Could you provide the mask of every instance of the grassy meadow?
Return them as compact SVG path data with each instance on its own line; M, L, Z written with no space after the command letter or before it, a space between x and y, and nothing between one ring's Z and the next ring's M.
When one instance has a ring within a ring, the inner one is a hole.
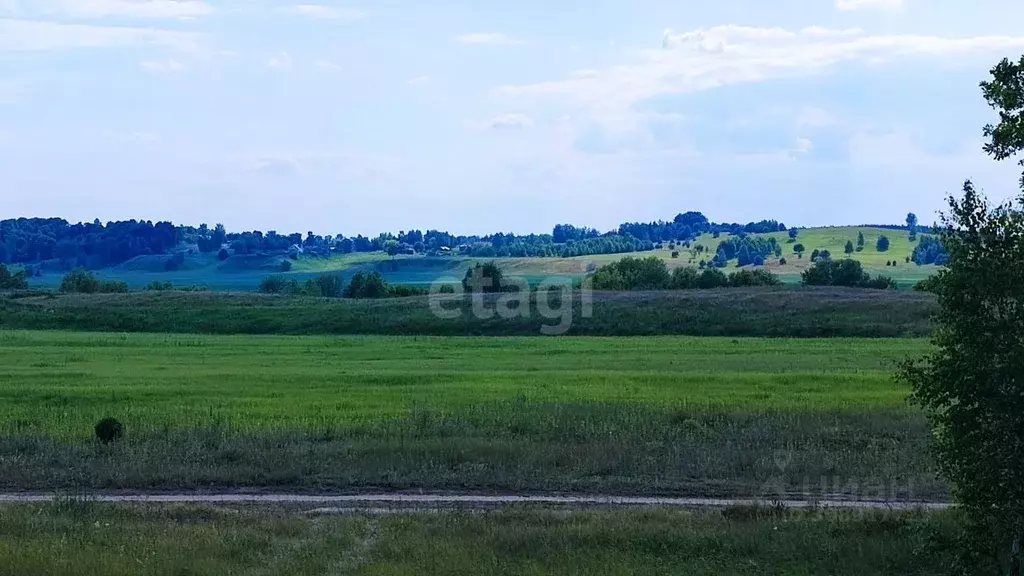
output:
M916 339L753 339L665 337L621 338L268 337L0 331L0 462L0 487L7 489L270 487L306 490L419 489L591 492L706 495L843 494L855 497L945 499L948 489L936 479L926 451L928 432L923 417L904 403L908 391L891 381L895 363L928 350L927 342ZM91 439L93 423L110 415L125 423L127 438L108 447Z
M769 509L738 508L704 512L649 510L570 511L532 508L471 512L454 511L383 516L359 515L311 515L285 508L124 507L67 501L45 506L0 507L0 573L63 576L193 575L334 574L396 575L512 574L521 575L683 574L706 575L825 574L859 576L896 574L929 575L943 572L955 564L957 521L956 513L892 512L785 512ZM997 567L983 562L969 567L968 573L996 573Z
M167 292L84 295L57 295L44 293L0 294L0 328L95 331L228 334L379 334L454 336L538 336L545 327L562 325L568 335L605 336L677 335L704 336L835 337L897 337L930 335L932 328L930 317L935 308L935 297L927 293L816 287L777 287L640 293L593 293L589 316L585 312L582 293L572 294L572 304L548 293L533 294L528 302L523 301L519 314L482 318L473 312L473 300L468 296L442 304L443 309L457 312L453 318L441 318L432 311L429 297L377 300L328 299L250 294ZM484 302L486 309L494 311L502 297L488 296ZM543 317L544 302L554 314Z

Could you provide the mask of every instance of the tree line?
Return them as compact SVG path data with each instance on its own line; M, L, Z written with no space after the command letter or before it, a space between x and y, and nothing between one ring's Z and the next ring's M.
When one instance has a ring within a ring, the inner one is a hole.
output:
M745 224L720 224L711 222L701 212L685 212L668 222L626 223L609 232L566 224L556 225L550 234L518 234L498 232L486 235L457 235L439 230L386 232L373 237L305 233L280 233L274 230L230 232L222 225L181 226L172 223L131 220L72 224L60 218L20 218L0 221L0 263L27 265L46 262L47 267L64 270L107 268L144 255L179 255L178 260L168 259L167 269L176 270L187 252L214 253L225 259L233 255L274 255L286 253L296 258L306 254L324 256L334 253L377 252L436 255L452 253L474 257L565 257L650 251L660 242L688 242L705 233L735 235L774 232L787 229L775 219Z

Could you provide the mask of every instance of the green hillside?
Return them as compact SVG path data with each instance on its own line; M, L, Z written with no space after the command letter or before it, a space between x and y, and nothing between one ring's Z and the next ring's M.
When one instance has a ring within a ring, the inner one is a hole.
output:
M829 250L835 258L845 258L844 247L848 240L856 244L858 233L864 233L865 243L863 251L851 254L873 274L882 273L893 277L905 288L935 272L935 267L906 263L914 247L905 231L868 227L802 228L795 243L789 243L786 231L765 235L776 238L784 249L785 266L773 257L765 266L788 283L797 283L801 272L811 265L810 254L814 249ZM208 286L211 290L230 291L254 291L263 277L280 272L285 256L233 256L222 262L214 255L188 255L179 270L166 271L166 256L141 256L116 267L96 271L101 279L122 280L134 289L140 289L153 282L171 282L177 286ZM350 275L359 271L378 271L391 283L426 285L443 278L460 279L471 266L490 259L448 256L399 255L391 257L382 252L339 255L328 258L304 257L291 262L291 269L283 274L301 281L324 272L335 272ZM508 275L522 276L532 283L553 276L580 278L598 268L627 256L648 257L653 255L665 260L670 267L697 266L702 259L710 260L720 242L729 239L727 234L715 239L710 235L703 235L691 244L708 247L703 255L692 248L671 248L666 244L656 251L627 254L606 254L567 258L494 258ZM58 287L62 274L52 272L33 280L33 286L48 288ZM877 239L884 234L890 239L890 249L883 253L876 250ZM802 260L791 250L797 243L805 245L806 252ZM886 261L896 261L896 267L886 267ZM677 258L672 257L673 251L680 251Z

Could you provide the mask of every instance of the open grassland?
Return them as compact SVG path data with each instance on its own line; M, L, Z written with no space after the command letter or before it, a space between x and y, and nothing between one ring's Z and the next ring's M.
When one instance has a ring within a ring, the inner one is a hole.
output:
M10 331L0 334L0 486L5 489L275 487L303 490L425 489L715 495L843 494L851 497L944 499L948 489L936 479L926 451L927 427L920 414L905 405L907 391L891 381L894 363L928 349L924 340L792 340L689 338L575 338L275 337L100 334ZM106 447L91 440L92 424L107 415L121 419L128 430L125 440Z
M710 250L702 256L681 247L672 250L666 242L661 250L628 254L601 254L563 258L474 258L456 255L444 256L405 255L389 256L383 252L340 254L327 258L306 256L290 262L292 268L284 275L302 282L323 272L336 272L349 277L357 272L380 272L388 282L399 284L428 285L437 281L458 281L475 264L494 260L509 275L522 276L532 284L556 275L578 280L597 268L617 261L626 256L662 258L671 267L697 266L700 260L713 257L718 244L730 236L705 234L693 242ZM814 249L829 250L834 258L843 258L847 239L856 244L858 232L865 235L865 246L862 252L856 252L849 257L859 260L870 273L891 275L903 289L909 289L918 281L936 272L936 267L906 263L914 248L907 231L868 227L802 228L796 241L807 248L802 260L794 254L786 232L758 235L776 238L783 248L788 264L782 266L773 257L765 266L789 284L799 284L801 272L811 265L810 254ZM169 282L178 286L205 286L214 291L256 291L261 280L268 275L280 273L280 265L288 256L233 256L222 262L213 254L188 255L179 270L167 271L165 267L168 256L141 256L115 267L97 271L97 276L104 280L124 281L133 289L142 289L152 282ZM53 271L31 281L33 288L59 288L62 275ZM888 252L877 252L876 241L884 233L891 240ZM897 261L896 267L886 267L886 261ZM678 250L679 258L672 258L671 253Z
M790 287L642 293L593 293L589 315L580 292L574 292L572 306L549 293L534 294L515 317L477 317L469 296L442 304L443 309L459 311L454 318L439 318L431 309L429 297L382 300L324 299L243 294L159 292L105 295L0 295L0 328L231 334L396 334L419 335L539 335L543 326L567 325L567 334L603 336L651 335L817 337L828 336L871 337L927 336L931 333L930 316L936 307L933 294L834 288L794 288ZM538 299L547 303L554 313L543 318ZM500 297L488 297L484 308L493 311Z
M66 501L55 505L0 507L0 574L46 574L51 576L176 575L362 574L371 575L523 574L542 575L682 574L705 575L828 574L858 576L881 575L931 575L946 572L955 564L957 520L956 513L890 512L795 512L740 508L711 512L648 510L571 511L527 508L472 513L446 512L388 516L318 516L281 508L132 508ZM973 574L997 573L994 565L984 563L968 567Z

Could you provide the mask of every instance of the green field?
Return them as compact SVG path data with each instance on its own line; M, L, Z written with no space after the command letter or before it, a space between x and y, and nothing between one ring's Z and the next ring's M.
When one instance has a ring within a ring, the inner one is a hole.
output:
M508 275L522 276L533 284L554 275L579 280L598 267L614 262L626 256L646 257L654 255L665 260L670 267L696 266L701 259L711 259L718 244L730 236L726 235L716 238L704 234L694 242L706 246L712 251L702 256L683 249L679 258L673 258L666 242L661 250L629 254L606 254L567 258L507 258L485 259L456 256L389 256L382 252L339 255L329 258L303 257L293 262L291 270L286 275L302 282L320 273L339 272L346 276L359 272L378 271L390 282L401 284L428 285L441 279L460 280L467 269L479 262L495 260ZM797 240L807 248L803 260L796 258L786 232L764 235L776 238L783 246L788 263L783 266L773 259L765 266L790 284L799 284L801 272L811 265L810 254L815 249L828 249L835 258L843 258L846 240L856 242L858 232L863 232L866 241L864 250L850 256L862 262L869 273L891 275L904 290L935 272L935 266L919 266L905 262L914 247L905 231L866 227L802 228ZM213 255L196 254L187 257L181 270L166 272L164 266L167 256L141 256L116 267L97 271L99 277L106 280L122 280L134 289L141 289L153 282L170 282L178 286L205 286L218 291L255 291L263 277L278 273L284 256L233 256L222 263ZM59 286L63 274L50 272L31 282L33 287L54 289ZM881 233L889 237L892 247L885 253L876 252L876 240ZM897 267L885 267L888 260L898 261Z
M619 510L576 512L527 508L477 513L448 512L390 516L314 516L281 508L247 509L178 507L136 508L94 505L70 501L48 506L0 507L0 573L16 575L45 574L50 576L205 575L311 575L334 574L396 575L498 574L559 575L666 574L711 575L822 574L859 576L882 575L933 575L954 566L957 516L953 513L887 512L860 513L824 512L785 513L767 509L729 509L719 512ZM998 573L993 565L973 565L972 574Z
M463 336L479 335L498 336L541 335L543 327L564 326L570 335L613 336L665 335L809 337L883 337L928 336L932 330L930 316L935 309L935 297L928 293L813 287L783 287L631 293L593 293L589 315L584 313L583 293L572 294L572 305L547 293L534 293L515 316L479 317L469 296L444 304L443 309L458 311L456 318L440 318L431 309L429 297L379 300L327 299L249 294L154 292L106 295L0 294L0 328L228 334L373 334ZM486 310L494 311L502 297L490 296L484 300Z
M927 427L921 415L904 404L907 391L891 381L896 362L929 349L923 340L646 338L217 337L188 335L99 334L7 331L0 334L0 461L17 464L0 468L0 486L8 489L73 488L183 488L235 486L347 490L384 488L697 494L762 494L765 490L944 499L947 488L937 481L926 453ZM125 441L104 448L91 441L92 424L107 415L121 419L129 431Z

